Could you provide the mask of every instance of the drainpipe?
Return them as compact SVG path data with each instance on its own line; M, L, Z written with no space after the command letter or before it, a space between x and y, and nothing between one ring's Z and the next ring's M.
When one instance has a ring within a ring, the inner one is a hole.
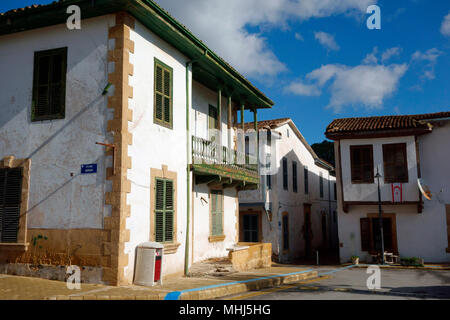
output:
M190 129L190 102L189 98L191 89L189 85L189 71L195 61L201 60L198 58L193 60L186 62L186 132L187 136L186 141L186 151L187 161L186 172L187 176L186 178L187 184L186 188L187 192L186 194L187 198L187 203L186 210L187 214L186 227L185 255L184 274L187 276L189 272L189 247L190 243L189 239L190 235L190 200L191 196L190 165L191 157L190 148L191 144ZM207 55L207 51L205 51L203 57Z

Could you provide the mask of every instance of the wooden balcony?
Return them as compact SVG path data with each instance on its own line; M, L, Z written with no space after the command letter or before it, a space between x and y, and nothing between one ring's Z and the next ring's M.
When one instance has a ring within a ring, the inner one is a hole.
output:
M238 186L242 189L257 189L260 180L256 157L239 152L217 144L216 142L192 136L192 166L195 177L196 184L209 183L214 183L229 187Z

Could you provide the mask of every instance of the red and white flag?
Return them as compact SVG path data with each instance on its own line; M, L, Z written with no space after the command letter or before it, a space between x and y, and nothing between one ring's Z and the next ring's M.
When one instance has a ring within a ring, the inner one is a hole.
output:
M392 191L392 202L403 202L402 193L402 184L400 183L395 183L391 185Z

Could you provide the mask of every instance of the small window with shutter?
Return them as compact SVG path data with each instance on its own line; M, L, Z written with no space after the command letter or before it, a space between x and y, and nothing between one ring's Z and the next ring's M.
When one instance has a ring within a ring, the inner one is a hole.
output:
M20 210L21 204L22 184L23 168L15 168L11 169L7 169L0 169L0 242L5 242L13 243L17 242L17 238L19 227Z
M284 190L288 190L288 163L287 158L284 157L282 160L282 164L283 182L283 188Z
M297 174L297 162L293 161L292 163L293 177L293 190L294 192L298 192Z
M173 181L168 179L163 179L157 178L155 186L155 232L155 241L157 242L164 243L173 242L174 238L174 198Z
M173 125L173 69L167 65L155 58L154 69L154 122L161 125L172 129Z
M360 146L350 146L350 150L351 174L351 179L352 183L374 183L374 175L373 152L373 145L362 145Z
M211 236L218 236L223 235L223 190L210 190L210 197L211 219Z
M57 49L35 52L34 57L33 97L32 98L32 112L31 121L39 121L57 119L63 119L65 116L66 73L67 69L67 47Z
M387 183L408 183L408 171L407 162L406 147L406 143L400 143L396 144L383 144L383 152L384 174L385 175L384 180Z

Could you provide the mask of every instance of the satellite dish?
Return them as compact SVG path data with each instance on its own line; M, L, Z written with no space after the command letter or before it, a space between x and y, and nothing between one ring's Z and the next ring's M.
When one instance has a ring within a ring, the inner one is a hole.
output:
M432 198L432 194L429 187L426 185L423 179L418 179L418 185L419 189L423 195L426 199L431 200Z

